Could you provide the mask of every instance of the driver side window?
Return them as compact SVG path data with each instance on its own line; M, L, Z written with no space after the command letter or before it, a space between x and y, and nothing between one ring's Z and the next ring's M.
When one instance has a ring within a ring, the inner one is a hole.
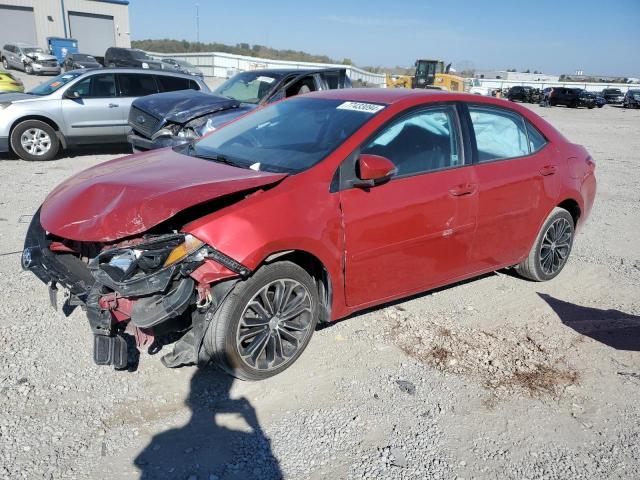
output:
M463 162L459 145L454 111L452 107L437 107L420 111L396 121L387 127L370 142L360 153L365 154L379 155L387 158L395 164L398 170L397 176L407 176L461 166Z

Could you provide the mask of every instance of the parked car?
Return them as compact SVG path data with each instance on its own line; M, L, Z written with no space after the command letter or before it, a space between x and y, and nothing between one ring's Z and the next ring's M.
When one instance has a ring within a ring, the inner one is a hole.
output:
M45 82L25 94L9 93L0 96L0 153L12 150L23 160L49 160L55 157L60 147L100 143L126 143L127 120L131 103L138 97L154 93L186 89L209 91L205 83L196 77L170 72L152 72L135 69L80 69L67 72Z
M608 104L622 105L624 100L624 95L619 88L609 88L602 90L602 94Z
M159 61L153 58L143 51L138 49L123 48L117 47L109 47L105 53L104 62L105 66L110 67L140 68L162 70L162 62Z
M352 87L344 68L333 69L307 70L285 69L260 70L238 73L214 90L212 95L206 95L195 92L177 92L170 94L155 95L135 102L130 112L129 121L132 130L128 138L134 151L141 151L186 143L262 105L310 91Z
M61 71L60 66L55 56L45 53L43 49L39 47L22 43L11 43L4 45L0 53L3 65L6 70L12 68L25 71L28 74L49 74L58 75Z
M508 101L518 101L528 103L537 103L539 100L539 91L537 97L533 88L529 86L514 86L509 89L507 95Z
M161 61L164 68L168 69L172 69L181 73L203 77L203 72L195 66L188 62L182 60L178 60L171 58L163 58Z
M595 104L597 108L602 108L605 104L606 106L607 102L601 92L589 92L594 95L595 99Z
M590 109L594 108L596 105L595 96L583 89L577 88L554 87L549 98L549 102L551 106L563 105L571 108L586 107Z
M85 54L79 53L71 53L66 56L62 65L65 71L73 70L77 69L96 68L102 68L102 66L93 56Z
M640 108L640 89L629 89L625 94L623 101L623 108Z
M552 279L561 272L570 254L575 235L590 213L596 190L593 159L583 147L569 142L554 127L525 107L489 97L431 90L377 89L344 89L310 93L265 106L187 145L136 154L90 168L55 187L33 217L25 241L21 264L51 288L54 299L57 286L70 291L66 305L84 305L94 338L94 361L102 365L127 366L126 328L143 345L155 341L163 345L175 341L174 350L162 358L166 367L213 362L238 379L259 380L282 372L302 354L319 322L333 321L357 311L512 265L524 277L538 282Z
M0 68L0 94L8 92L15 92L19 93L24 92L24 86L22 81L10 73ZM2 98L0 95L0 99Z

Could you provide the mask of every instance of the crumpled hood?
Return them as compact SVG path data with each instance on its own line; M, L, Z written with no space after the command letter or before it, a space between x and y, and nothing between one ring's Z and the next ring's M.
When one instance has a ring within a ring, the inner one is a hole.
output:
M224 97L192 90L184 90L148 95L140 98L134 101L133 106L142 110L158 118L162 118L167 121L182 124L187 122L192 119L205 114L235 108L241 104L237 101Z
M177 153L170 149L162 149L129 156L103 163L77 174L56 187L44 201L41 211L41 223L45 230L63 238L80 241L109 242L144 232L190 207L228 195L272 184L284 178L287 174L275 174L239 168Z

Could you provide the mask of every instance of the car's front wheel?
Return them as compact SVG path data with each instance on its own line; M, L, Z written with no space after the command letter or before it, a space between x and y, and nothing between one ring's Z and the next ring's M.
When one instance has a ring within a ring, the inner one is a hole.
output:
M319 314L317 289L313 279L304 269L291 262L284 261L262 266L252 277L237 284L209 320L210 324L204 340L205 349L218 366L231 375L244 380L261 380L282 372L297 360L308 344L315 329Z
M544 223L526 259L516 266L516 271L524 277L534 281L549 281L560 273L567 261L572 248L575 230L573 218L567 210L558 207L553 210Z
M11 146L14 152L21 158L28 161L47 161L53 159L57 153L60 145L59 140L54 129L46 123L39 120L27 120L18 124L12 131L10 137Z
M2 58L4 59L2 60L3 66L5 70L9 70L10 67L9 66L8 62L6 58Z
M32 65L29 63L25 63L24 66L24 70L27 74L31 75L34 73Z

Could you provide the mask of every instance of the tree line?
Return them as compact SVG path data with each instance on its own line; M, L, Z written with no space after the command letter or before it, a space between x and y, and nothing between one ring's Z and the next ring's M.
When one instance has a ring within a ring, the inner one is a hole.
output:
M281 60L326 63L331 63L335 64L339 63L351 65L352 61L346 58L341 61L333 59L326 55L322 55L312 54L302 51L287 49L277 49L257 44L239 43L235 45L230 45L216 42L212 43L192 42L186 40L164 39L147 39L143 40L132 40L131 44L133 48L160 53L186 53L209 52L220 52L271 59Z

